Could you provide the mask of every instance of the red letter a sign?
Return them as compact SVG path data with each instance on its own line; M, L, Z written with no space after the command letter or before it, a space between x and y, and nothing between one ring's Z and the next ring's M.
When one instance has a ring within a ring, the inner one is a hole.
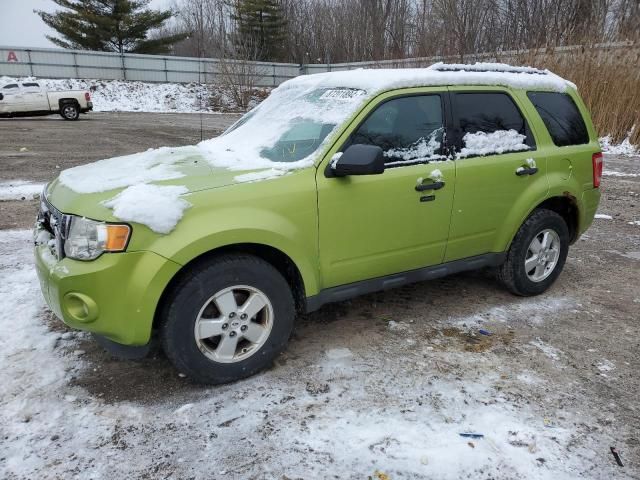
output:
M17 62L19 61L17 56L14 51L9 51L7 58L7 62Z

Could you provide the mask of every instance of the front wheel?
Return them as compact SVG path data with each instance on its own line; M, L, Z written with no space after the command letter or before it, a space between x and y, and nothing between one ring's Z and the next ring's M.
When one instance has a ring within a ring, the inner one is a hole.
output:
M273 266L259 258L248 255L224 255L197 266L179 281L170 293L162 311L161 340L165 352L176 368L198 383L215 384L231 382L254 374L270 365L273 360L284 348L292 331L295 314L294 302L290 287L283 277Z
M517 295L526 296L538 295L548 289L561 273L568 253L569 231L566 223L560 215L553 211L545 209L540 209L533 212L522 225L513 240L507 255L505 263L498 268L498 277L508 290Z
M77 120L80 114L80 110L77 104L73 103L66 103L61 106L60 115L66 120Z

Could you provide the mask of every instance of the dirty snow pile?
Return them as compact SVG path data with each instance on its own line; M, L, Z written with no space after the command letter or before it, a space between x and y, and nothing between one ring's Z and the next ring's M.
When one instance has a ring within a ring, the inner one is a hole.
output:
M575 431L585 420L566 410L529 400L538 392L555 389L533 371L510 367L493 353L470 353L440 344L449 338L441 335L417 341L412 323L396 322L383 332L371 331L372 338L353 338L340 328L308 325L302 341L294 341L277 366L248 380L217 387L195 387L162 366L163 359L149 360L142 366L111 362L104 368L106 357L88 349L88 335L68 331L50 315L43 303L31 258L31 233L26 231L0 231L0 299L0 421L2 425L0 478L24 479L41 478L191 478L196 479L235 478L434 478L445 480L464 478L525 479L566 479L611 472L594 451L600 449L603 434L595 429L587 436ZM507 304L500 309L505 323L539 309L540 300L513 300L516 310ZM549 355L547 361L562 366L563 353L537 339L520 355ZM489 310L477 314L488 322L497 312ZM453 327L434 318L434 328Z
M630 140L633 129L629 133L627 137L619 144L612 144L610 135L605 136L600 138L599 140L603 153L612 155L633 156L640 156L640 149L632 144L631 144Z
M8 181L0 181L0 201L19 200L30 200L38 197L42 191L44 184L21 180L10 180Z
M241 111L226 87L216 85L189 83L155 83L136 81L81 79L51 79L30 77L24 78L15 78L3 76L0 80L0 85L17 81L36 81L51 91L70 90L87 90L91 92L91 96L95 112L147 112L180 113ZM264 96L268 93L269 89L256 89L249 102L249 109L258 104Z

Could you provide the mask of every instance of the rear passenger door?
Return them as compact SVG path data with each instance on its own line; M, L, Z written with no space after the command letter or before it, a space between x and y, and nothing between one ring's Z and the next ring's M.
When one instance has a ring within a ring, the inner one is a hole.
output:
M45 111L49 110L49 106L47 96L42 90L39 84L34 82L26 82L22 84L22 91L25 107L25 111L35 112L38 111Z
M451 227L445 262L487 253L504 251L508 245L513 227L517 230L522 218L535 203L543 200L548 190L546 175L546 161L537 153L535 137L523 113L523 102L507 89L496 87L450 87L450 94L453 116L453 131L456 156L456 190L452 212Z
M530 91L527 96L540 116L546 128L540 135L546 145L549 184L551 188L550 195L562 195L570 184L576 192L593 188L593 175L592 158L593 154L601 150L595 134L589 134L589 130L576 103L569 93Z

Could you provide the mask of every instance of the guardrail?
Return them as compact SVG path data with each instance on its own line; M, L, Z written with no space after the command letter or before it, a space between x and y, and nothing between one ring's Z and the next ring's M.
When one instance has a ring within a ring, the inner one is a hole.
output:
M302 74L306 74L362 68L395 68L422 67L438 62L489 61L516 62L531 53L538 55L570 55L586 47L580 46L571 46L531 51L516 50L445 57L439 56L377 61L328 64L308 64L253 62L244 62L212 58L201 58L133 54L42 48L31 48L0 46L0 75L18 77L67 78L115 80L135 80L147 82L197 83L217 83L225 76L235 78L251 76L251 85L266 87L276 86L286 80ZM595 45L588 48L594 49L606 56L622 51L633 50L636 55L640 46L630 41Z

